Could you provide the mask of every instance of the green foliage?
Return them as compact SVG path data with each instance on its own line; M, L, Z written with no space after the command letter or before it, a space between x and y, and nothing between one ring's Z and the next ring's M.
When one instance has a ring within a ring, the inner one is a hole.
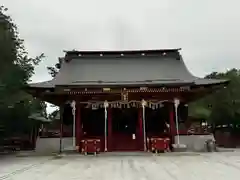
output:
M50 75L54 78L57 74L58 73L60 68L61 68L61 65L64 59L65 58L58 58L58 63L55 64L55 66L47 67L47 69ZM57 120L56 119L56 117L59 112L59 110L56 110L52 112L49 116L49 118L53 121Z
M198 103L196 103L192 104L189 108L189 114L187 114L191 117L195 117L199 119L208 119L211 113L210 109L202 107L201 105L198 105Z
M58 72L61 67L61 66L63 59L64 58L58 58L58 63L56 63L54 67L49 67L51 66L47 67L47 69L48 71L51 76L54 77L56 76Z
M201 118L207 119L210 123L217 125L231 124L235 125L240 124L240 74L240 70L234 69L232 69L224 73L220 73L214 72L206 76L206 78L225 79L229 79L230 81L229 85L225 88L223 88L214 93L195 102L190 105L190 114L191 114L196 117Z
M6 15L7 9L0 5L0 125L5 127L5 131L7 135L12 135L15 133L24 133L28 131L33 122L28 119L29 114L36 112L40 112L46 116L46 107L45 103L35 99L31 96L23 91L23 89L34 73L34 67L44 58L44 54L34 58L30 58L24 46L24 42L20 37L16 26L10 16Z

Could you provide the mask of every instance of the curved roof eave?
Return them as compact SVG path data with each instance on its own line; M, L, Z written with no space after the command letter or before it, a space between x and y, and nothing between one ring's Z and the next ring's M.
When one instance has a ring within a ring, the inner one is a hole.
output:
M222 79L210 79L198 78L200 79L196 79L194 82L194 83L196 86L201 85L214 85L227 84L231 81L230 80Z
M201 86L202 85L214 85L227 84L231 81L227 80L215 79L208 79L200 78L193 81L184 81L180 80L176 81L177 80L171 81L172 80L166 81L153 81L131 82L100 82L102 83L96 82L78 82L76 83L72 82L68 84L63 84L61 85L68 86L66 85L75 86L93 86L97 87L102 86L127 86L132 85L130 86L139 85L145 85L154 86L152 85L160 86L164 86L185 85ZM54 80L49 80L51 81L46 81L37 83L33 83L29 84L29 88L36 88L49 89L54 88L57 86L54 84Z

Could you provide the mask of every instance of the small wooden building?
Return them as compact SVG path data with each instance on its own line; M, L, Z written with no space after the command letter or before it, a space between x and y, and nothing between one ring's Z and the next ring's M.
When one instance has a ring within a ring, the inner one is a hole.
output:
M29 85L28 92L43 100L59 106L61 111L61 117L66 118L67 107L66 103L71 104L73 114L69 113L68 117L73 120L73 134L76 146L79 151L84 151L85 146L84 143L92 140L99 143L99 151L145 151L155 149L149 144L149 140L164 139L170 139L166 141L168 145L173 143L179 124L187 119L188 107L188 103L208 94L225 85L229 82L224 80L198 78L192 75L188 70L185 65L179 49L162 49L160 50L143 50L121 51L68 51L60 65L61 67L56 77L49 81Z

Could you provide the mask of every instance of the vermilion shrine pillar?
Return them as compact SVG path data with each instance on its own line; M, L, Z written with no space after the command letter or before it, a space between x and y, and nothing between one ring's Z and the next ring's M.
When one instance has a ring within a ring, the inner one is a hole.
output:
M142 112L142 108L139 108L138 111L138 135L139 139L138 141L140 150L144 150L144 141L143 137L144 139L143 134L143 125Z
M112 110L109 106L108 110L107 114L108 112L108 118L107 116L108 120L108 151L111 151L112 149Z
M176 133L176 130L174 118L175 111L174 110L174 106L175 105L171 104L169 106L169 118L170 128L171 140L172 142L170 143L174 144L174 137Z

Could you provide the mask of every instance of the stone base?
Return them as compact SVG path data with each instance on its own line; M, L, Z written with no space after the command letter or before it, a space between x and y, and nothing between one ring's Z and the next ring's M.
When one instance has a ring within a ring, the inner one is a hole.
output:
M172 144L173 150L175 152L186 152L187 150L187 146L184 144Z
M40 138L38 137L37 139L35 151L37 152L35 153L45 154L54 153L58 153L60 149L60 138ZM73 147L73 141L72 137L65 137L67 138L62 138L62 151L76 150L75 149L75 147Z
M211 140L215 141L214 140L214 138L213 134L208 134L210 135L181 135L179 136L180 144L183 144L187 146L187 151L198 152L205 152L206 150L206 141ZM175 136L175 142L178 142L177 136Z

